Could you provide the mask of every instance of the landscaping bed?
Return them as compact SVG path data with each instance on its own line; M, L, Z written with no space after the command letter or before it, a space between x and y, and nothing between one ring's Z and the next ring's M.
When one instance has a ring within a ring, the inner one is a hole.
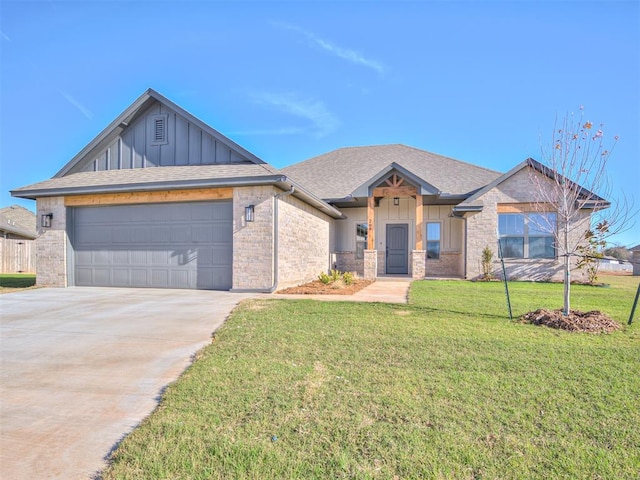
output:
M316 280L299 286L282 289L275 293L282 294L319 295L351 295L361 290L372 283L372 280L354 279L350 285L340 280L329 283L324 283L320 280Z
M585 312L574 310L570 311L568 315L564 315L561 309L552 310L544 309L538 309L523 315L520 319L522 322L575 332L600 333L608 333L620 329L621 325L602 312L596 310Z

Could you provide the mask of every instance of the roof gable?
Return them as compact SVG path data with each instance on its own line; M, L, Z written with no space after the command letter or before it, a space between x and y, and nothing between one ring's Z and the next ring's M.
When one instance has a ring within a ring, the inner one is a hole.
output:
M124 111L57 173L54 177L61 177L76 172L184 165L191 165L225 163L250 163L261 164L265 162L154 90L149 89Z
M318 196L325 199L342 199L353 195L382 171L394 165L408 172L423 184L428 191L432 189L445 195L468 195L500 176L501 173L457 160L403 145L396 144L375 146L342 148L281 169L284 173L305 185Z
M506 181L522 170L527 168L531 168L554 181L558 178L565 180L574 188L578 191L580 195L586 200L580 208L607 208L610 204L607 200L563 177L558 173L532 158L528 158L510 170L485 186L455 207L453 210L459 213L466 211L476 211L482 208L482 202L480 198L489 191Z
M395 173L400 175L405 180L412 183L412 186L417 188L418 194L423 195L432 195L440 193L437 188L427 182L403 167L394 162L387 166L371 178L358 187L352 194L355 197L368 197L372 195L373 189L386 180L391 175Z

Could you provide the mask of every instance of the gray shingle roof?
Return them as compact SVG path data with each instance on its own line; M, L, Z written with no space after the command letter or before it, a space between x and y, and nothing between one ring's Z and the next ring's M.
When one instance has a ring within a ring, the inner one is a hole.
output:
M100 171L74 173L19 188L11 192L14 196L30 198L45 195L49 192L70 190L91 189L95 190L106 189L113 191L121 187L123 191L130 190L132 186L166 185L175 188L183 184L195 183L208 184L222 184L226 181L245 179L248 183L253 178L277 176L282 174L275 169L265 164L217 164L212 165L156 167Z
M365 182L394 162L437 188L443 193L457 195L471 193L486 185L500 176L498 172L425 151L399 144L389 145L342 148L307 160L282 169L283 173L304 186L321 198L328 199L344 198L349 195Z
M0 208L0 231L2 231L19 235L30 238L36 238L36 216L34 213L27 209L18 205L13 205L11 206Z

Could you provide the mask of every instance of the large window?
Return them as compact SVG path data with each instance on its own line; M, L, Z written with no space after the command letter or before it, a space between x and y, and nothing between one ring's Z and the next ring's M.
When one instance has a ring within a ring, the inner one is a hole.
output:
M556 213L536 213L530 212L528 213L502 213L498 215L498 227L503 258L555 258L554 233L556 229Z
M440 259L441 234L441 224L438 222L427 222L427 259Z
M356 259L364 259L364 251L367 247L368 237L368 223L360 223L356 225Z

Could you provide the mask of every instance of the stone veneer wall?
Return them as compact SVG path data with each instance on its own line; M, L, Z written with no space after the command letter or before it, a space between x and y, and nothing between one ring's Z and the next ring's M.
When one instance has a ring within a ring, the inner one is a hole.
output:
M44 197L37 200L37 226L38 236L35 242L36 246L36 285L43 287L67 287L67 267L66 263L67 243L66 227L67 221L66 208L64 204L64 197ZM42 228L41 223L41 216L48 213L53 213L51 228Z
M631 259L633 263L633 275L636 276L640 276L640 250L634 250L632 253L632 257Z
M339 270L343 272L355 272L358 276L363 277L364 275L364 258L360 259L356 258L356 252L335 252L335 261L332 267Z
M317 278L321 272L326 273L330 268L330 238L334 219L291 195L281 197L278 206L278 235L279 250L278 267L278 288L302 284Z
M425 273L427 277L431 276L450 277L462 277L463 263L463 257L461 252L447 252L441 251L439 259L426 259Z
M273 212L273 196L280 191L272 186L234 187L233 203L233 289L269 289L273 283L273 230L272 226ZM245 222L245 207L255 205L255 222Z
M412 250L411 253L410 269L410 273L413 279L421 279L425 277L426 251L424 250Z
M497 205L501 203L527 203L535 201L532 181L529 167L520 171L504 182L486 193L478 199L484 204L482 212L470 215L467 219L467 267L466 278L471 279L477 279L483 274L481 265L482 251L488 245L494 253L494 259L498 258L496 233L498 218ZM556 259L505 259L508 279L545 280L562 280L562 258ZM585 211L583 216L578 222L574 234L573 242L589 227L590 211ZM494 273L498 278L502 276L500 264L497 259L494 263ZM573 279L584 279L584 273L573 269L572 274Z

